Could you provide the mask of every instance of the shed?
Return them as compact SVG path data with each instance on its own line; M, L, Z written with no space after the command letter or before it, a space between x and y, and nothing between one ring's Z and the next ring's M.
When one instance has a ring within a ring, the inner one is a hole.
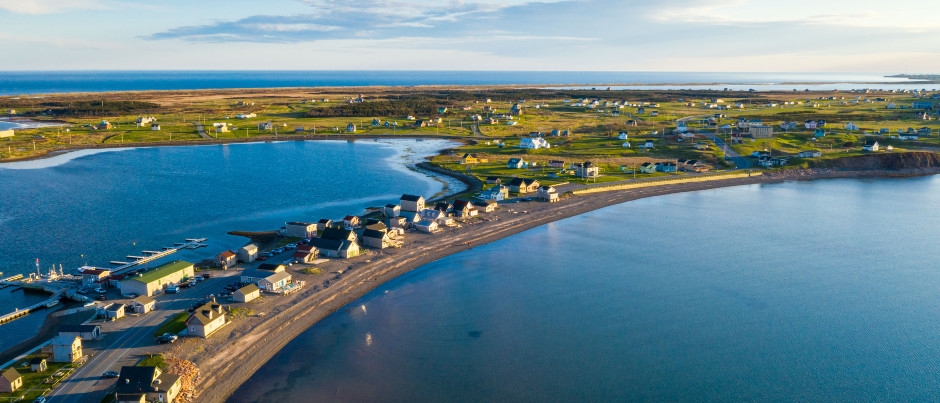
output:
M134 310L136 313L145 314L154 310L156 302L153 298L146 296L142 295L133 299Z
M29 362L30 368L32 372L42 372L47 370L48 366L46 358L37 357L30 360Z
M254 284L250 284L236 290L233 294L233 300L237 302L243 302L241 303L249 302L255 299L260 297L260 289Z
M22 376L13 368L9 368L1 373L0 374L0 392L12 393L18 389L23 386Z

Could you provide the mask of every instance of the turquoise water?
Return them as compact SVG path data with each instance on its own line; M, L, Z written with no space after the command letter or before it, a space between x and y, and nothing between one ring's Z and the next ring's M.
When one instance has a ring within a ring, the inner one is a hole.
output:
M312 327L282 350L231 397L230 402L271 401L935 401L940 399L940 275L937 242L940 219L940 176L903 179L830 180L746 186L664 196L626 203L547 225L428 264L381 287Z
M35 272L37 257L44 273L53 265L69 270L87 264L110 268L109 262L195 237L209 237L209 247L191 251L181 251L165 259L200 261L224 250L241 248L248 239L225 234L234 230L260 231L277 229L288 221L311 221L364 213L364 208L395 201L404 193L432 195L442 190L442 183L405 167L454 144L443 140L390 140L377 142L307 141L129 149L99 153L80 151L45 160L0 164L0 270L5 276ZM5 313L29 304L31 296L0 289L0 312ZM42 320L16 322L16 331L0 325L0 345L38 327Z

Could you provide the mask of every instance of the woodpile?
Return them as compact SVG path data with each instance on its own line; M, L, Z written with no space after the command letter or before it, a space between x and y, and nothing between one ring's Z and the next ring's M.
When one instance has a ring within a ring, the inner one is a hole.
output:
M199 378L199 370L193 362L186 360L174 358L166 358L165 361L167 365L167 372L181 377L181 390L177 397L178 401L187 402L192 402L195 398L195 388Z

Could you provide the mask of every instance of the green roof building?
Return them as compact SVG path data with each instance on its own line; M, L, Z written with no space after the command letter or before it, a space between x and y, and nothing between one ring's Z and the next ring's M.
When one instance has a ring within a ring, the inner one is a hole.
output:
M144 295L149 297L161 292L169 285L173 284L177 284L184 280L194 278L194 264L186 261L175 261L164 264L150 271L129 277L121 281L121 290L123 294L132 294Z

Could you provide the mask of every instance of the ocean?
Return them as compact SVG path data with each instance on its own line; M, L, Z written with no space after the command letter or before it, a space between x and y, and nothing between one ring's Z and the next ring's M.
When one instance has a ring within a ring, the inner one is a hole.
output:
M940 399L940 346L938 249L930 246L940 226L940 176L895 179L841 179L742 186L648 198L617 205L550 224L432 262L383 285L309 329L280 352L233 395L230 401L782 401L932 401ZM4 273L30 272L37 256L44 268L61 262L67 269L87 263L105 266L111 260L190 237L209 236L211 247L172 256L194 261L243 244L245 239L223 234L232 229L261 230L277 228L285 221L337 217L398 198L403 193L434 194L444 185L403 166L450 144L443 141L286 142L126 149L122 151L71 153L51 159L0 165L0 251ZM0 345L11 343L39 326L38 315L0 326Z
M363 213L366 206L381 206L397 200L404 192L432 196L446 187L462 190L460 182L432 178L406 168L456 143L442 140L393 140L371 141L295 141L215 145L75 151L47 159L0 164L0 271L5 276L36 273L36 258L43 274L53 266L69 271L86 264L107 268L111 260L125 260L126 255L139 255L142 250L157 250L188 238L208 238L208 247L193 251L184 250L148 265L152 267L165 261L181 259L197 262L225 250L241 248L249 239L226 234L233 230L256 231L276 230L288 221L313 221ZM0 288L0 312L6 313L35 301L33 296ZM0 325L0 346L24 333L6 331L10 325ZM32 320L29 329L34 332L42 320ZM22 318L12 323L19 327L25 326Z
M758 73L670 72L514 71L29 71L0 71L0 96L34 96L55 93L251 88L389 86L462 85L517 85L524 86L559 85L571 88L592 88L603 89L607 87L638 89L674 89L685 88L718 89L729 87L734 89L785 90L811 88L817 90L844 90L865 88L880 89L922 89L931 85L911 80L885 77L883 73Z
M670 195L628 202L544 226L433 262L384 285L313 326L275 356L228 400L232 402L277 401L436 401L445 402L512 401L935 401L939 399L940 353L940 271L936 267L940 249L930 246L940 227L940 176L899 179L842 179L745 186Z

